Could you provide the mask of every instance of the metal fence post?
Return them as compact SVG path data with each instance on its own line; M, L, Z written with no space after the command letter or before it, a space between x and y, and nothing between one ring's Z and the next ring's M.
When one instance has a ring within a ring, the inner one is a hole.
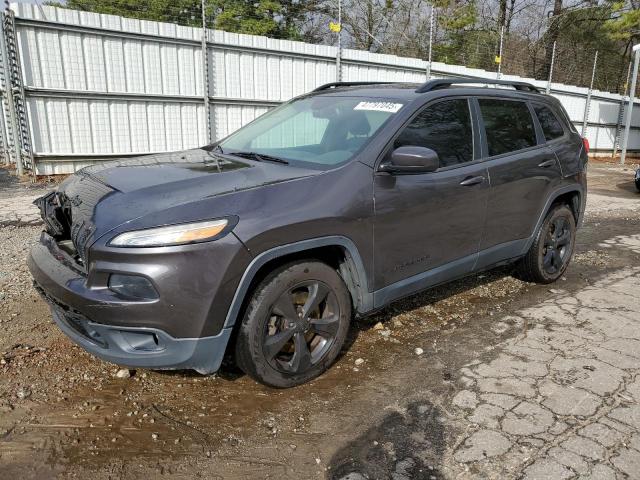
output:
M616 124L616 129L614 139L613 151L612 160L614 160L617 154L618 150L620 146L620 142L622 130L622 123L624 119L625 105L628 93L629 82L630 78L631 70L633 62L630 62L629 65L625 83L624 86L624 91L620 102L618 116Z
M435 8L433 4L431 4L430 17L429 39L428 52L428 59L426 71L426 79L427 81L431 79L432 61L432 49L433 39L434 17L434 10Z
M587 127L590 110L590 106L596 69L598 56L598 50L595 53L593 65L592 74L590 85L588 92L585 106L584 115L581 133L583 137L585 136Z
M202 73L203 93L204 113L206 132L206 139L207 143L210 143L216 139L212 139L212 133L210 117L209 88L208 56L208 45L206 17L205 0L201 0L202 32L201 42L202 56Z
M504 28L504 24L501 28L500 36L499 51L498 57L499 59L498 65L497 74L496 78L499 79L501 78L501 74L502 56L503 50Z
M13 138L12 131L10 127L10 121L8 105L7 90L7 76L5 71L6 59L6 54L4 50L3 33L3 23L2 18L3 12L0 12L0 101L2 105L2 112L0 126L0 139L2 143L0 146L2 155L4 159L3 163L7 165L11 165L11 154L10 150L13 146Z
M341 0L338 0L338 36L337 43L336 66L336 81L338 82L342 81L342 38L342 9Z
M550 94L551 88L552 79L554 63L555 59L556 47L556 41L554 41L552 51L551 61L548 79L546 90L546 95Z
M636 87L639 63L640 61L640 44L636 44L633 48L634 60L632 71L632 80L630 88L629 101L629 105L627 109L624 138L622 144L622 150L620 163L624 165L629 137L632 118L633 106L635 98Z
M0 114L0 155L3 159L2 162L6 165L10 164L8 148L7 134L6 123L6 119L4 113L4 108L1 116ZM5 89L0 86L0 93Z
M7 147L8 163L15 163L17 175L23 175L23 169L20 146L18 139L19 135L17 125L17 120L11 84L11 74L8 50L7 49L5 26L5 18L7 15L7 9L0 16L0 48L2 63L2 83L3 111L7 136Z
M7 74L7 92L10 97L9 103L13 111L12 116L15 127L15 136L16 168L19 175L23 174L25 169L29 170L35 178L36 172L33 154L31 136L25 98L20 61L20 54L16 33L14 13L10 10L6 10L3 16L3 34L4 52L7 58L5 70Z

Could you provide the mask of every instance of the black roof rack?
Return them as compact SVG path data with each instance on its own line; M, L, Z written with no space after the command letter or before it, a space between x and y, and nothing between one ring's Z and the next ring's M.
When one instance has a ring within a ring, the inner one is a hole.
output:
M416 93L423 93L435 90L449 87L455 84L471 84L476 83L480 84L501 85L510 86L520 91L527 91L535 93L541 93L539 89L529 83L516 81L504 80L493 80L485 78L475 77L467 77L463 78L455 78L435 79L426 82L416 89Z
M372 85L376 85L398 83L394 82L368 81L351 81L349 82L333 82L322 85L314 89L313 92L316 92L333 88L345 86L351 86Z

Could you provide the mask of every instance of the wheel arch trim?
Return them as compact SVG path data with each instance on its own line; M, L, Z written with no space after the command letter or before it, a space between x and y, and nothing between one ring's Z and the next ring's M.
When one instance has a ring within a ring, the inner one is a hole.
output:
M235 293L227 314L223 328L233 327L236 323L239 314L251 284L259 270L270 261L294 253L298 253L323 247L341 247L346 253L346 261L352 269L351 274L356 275L354 288L359 296L359 306L358 310L362 313L371 310L373 306L373 295L368 288L368 280L362 259L356 245L349 238L342 236L327 236L304 240L275 247L261 253L252 260L244 272Z
M585 193L584 189L579 185L567 185L553 191L549 196L539 216L532 233L528 239L521 253L523 255L527 252L535 240L537 234L552 204L562 195L569 193L577 193L580 197L580 202L578 214L578 225L581 223L586 203Z

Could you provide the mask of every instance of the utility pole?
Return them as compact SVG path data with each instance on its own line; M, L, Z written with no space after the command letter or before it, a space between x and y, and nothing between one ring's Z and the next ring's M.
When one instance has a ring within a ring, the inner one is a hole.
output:
M634 55L634 64L632 68L632 80L631 85L625 125L625 131L622 146L622 150L620 163L624 165L627 149L632 117L632 111L635 98L635 95L639 64L640 60L640 44L636 44L633 48L632 51Z

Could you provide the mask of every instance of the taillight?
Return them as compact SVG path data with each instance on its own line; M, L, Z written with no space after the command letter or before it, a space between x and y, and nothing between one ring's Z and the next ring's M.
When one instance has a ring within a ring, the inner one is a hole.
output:
M589 153L590 147L588 139L585 137L582 138L582 139L585 152L587 154Z

